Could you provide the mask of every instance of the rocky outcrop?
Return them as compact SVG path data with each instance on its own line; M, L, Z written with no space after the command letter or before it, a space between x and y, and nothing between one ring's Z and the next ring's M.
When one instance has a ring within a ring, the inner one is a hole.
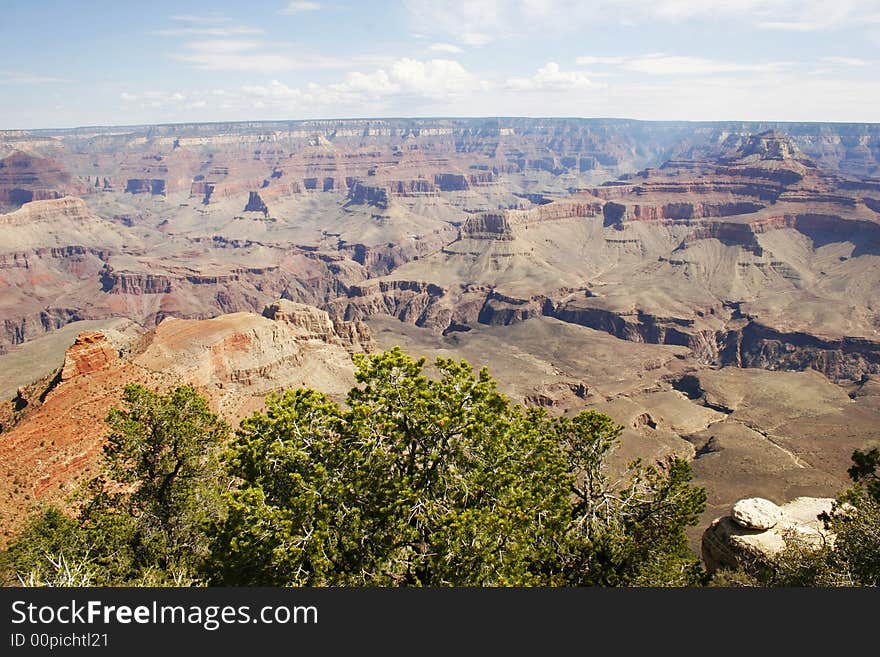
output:
M880 223L846 217L837 214L813 213L799 213L790 218L786 217L785 222L820 245L833 241L852 241L859 247L856 253L870 253L874 255L880 255Z
M704 239L717 239L726 245L740 245L759 256L763 253L756 236L774 230L793 228L821 244L831 241L857 241L880 251L880 224L869 221L848 218L835 214L811 212L772 214L765 213L751 220L744 220L740 215L756 213L765 207L759 204L747 203L708 205L685 203L657 206L627 205L617 202L608 202L603 206L604 225L622 228L623 221L655 220L664 225L684 225L694 227L681 244L688 244ZM710 219L736 215L738 219L727 221ZM810 198L808 202L815 203L818 199Z
M221 394L230 403L240 404L242 390L228 389L224 384L234 384L248 388L247 394L262 394L266 391L291 386L307 370L318 372L323 367L344 370L343 379L348 381L353 368L349 354L370 346L366 339L364 345L351 343L348 336L340 336L325 312L316 308L281 299L267 306L262 316L245 312L233 313L206 320L187 320L167 318L145 337L142 345L132 357L133 364L166 376L175 374L196 384L209 387L221 384ZM335 390L336 382L327 380L328 387Z
M364 350L361 344L352 345L337 334L326 313L318 309L281 300L268 306L262 317L249 313L234 313L207 320L186 320L167 318L159 324L132 360L135 365L153 370L165 376L175 373L199 385L220 387L229 404L239 404L243 401L242 394L259 394L295 384L304 370L319 370L323 366L345 371L345 380L352 367L349 353Z
M465 221L460 230L462 239L476 239L489 240L510 241L514 239L510 223L507 217L504 213L486 213L475 216L468 217Z
M627 209L626 205L616 202L610 201L603 206L603 227L614 227L619 230L623 230L623 223Z
M798 370L815 369L834 381L858 381L867 375L880 373L880 341L854 337L845 337L834 339L823 338L801 332L783 332L751 320L746 326L739 330L718 333L716 340L719 346L717 364L777 370Z
M0 225L23 226L31 225L39 222L46 223L52 223L62 220L68 220L79 223L88 222L95 217L89 210L83 200L75 197L68 196L52 200L40 200L27 203L17 210L7 214L0 214Z
M14 318L0 319L0 353L3 353L8 345L19 344L61 327L71 322L81 319L79 310L73 308L55 307L51 307L30 313L19 314Z
M0 253L0 270L17 268L30 269L37 265L38 260L47 259L63 260L69 262L74 262L87 256L93 256L101 261L109 256L109 252L101 249L74 245L62 247L49 247L20 252Z
M440 190L445 192L452 191L463 191L470 188L470 182L467 176L459 174L442 173L434 175L434 183L438 186Z
M167 294L172 291L172 280L168 275L143 272L132 272L115 270L108 265L101 273L102 288L104 292L112 294L144 295Z
M761 204L745 201L723 202L703 202L682 201L659 205L639 204L628 205L620 218L624 220L641 221L681 221L749 214L759 211L765 207Z
M55 199L68 195L88 193L89 189L86 184L74 179L53 159L37 157L20 151L15 151L0 161L0 205L20 206L32 201Z
M312 306L281 299L266 306L262 313L263 317L287 324L296 331L297 338L304 341L313 340L331 344L338 344L353 352L369 352L373 349L372 339L368 327L361 321L332 320L327 312Z
M381 209L387 209L391 198L396 197L408 198L417 197L436 196L440 190L438 186L430 180L422 178L404 180L394 179L385 181L381 184L369 183L350 176L346 181L348 200L353 203L371 205Z
M528 320L533 317L544 315L553 315L553 303L549 297L542 295L523 299L510 297L493 290L487 296L477 318L480 323L491 325L508 325Z
M827 533L818 515L831 512L834 500L830 498L800 497L778 507L771 502L757 498L741 500L735 504L731 515L715 519L702 536L702 558L710 573L723 568L754 570L767 567L772 559L786 546L786 536L795 535L801 543L818 547L829 542L833 544L833 537Z
M588 197L589 200L581 200L571 201L565 200L543 203L533 208L526 210L510 210L505 213L508 218L518 226L527 226L547 222L575 218L584 218L598 216L603 212L604 203Z
M646 180L635 183L629 179L604 183L599 187L593 187L586 190L592 195L608 201L638 199L637 203L651 206L652 196L674 195L691 202L696 198L709 196L724 199L710 202L721 205L740 202L729 197L739 197L748 202L775 202L783 192L785 185L781 182L764 179L749 179L741 171L735 177L727 172L721 173L700 170L693 173L695 177L677 177L663 168L659 170L648 170L638 175L649 176ZM657 178L650 178L651 172L661 173Z
M244 212L259 212L268 217L269 212L268 208L258 192L252 191L249 194L249 198L247 203L244 208Z
M440 249L454 240L458 232L452 224L443 224L439 229L395 243L368 246L360 243L352 244L340 243L337 253L350 258L353 262L363 266L368 271L370 276L376 277L386 275L407 262L423 257Z
M72 346L67 350L61 372L61 381L67 381L78 376L89 374L110 367L118 360L118 353L116 348L104 334L99 332L81 332Z
M0 203L15 206L19 206L34 201L62 198L62 193L51 190L32 190L15 187L10 189L0 190Z
M298 334L305 340L314 339L324 341L331 341L335 337L333 324L326 312L315 307L290 301L285 299L281 299L266 306L262 312L263 316L273 320L283 322L298 330Z
M417 281L369 281L365 283L351 286L348 291L348 298L335 300L327 306L331 314L347 321L362 319L377 315L388 315L413 324L441 330L449 324L449 310L442 302L447 290L434 284Z
M880 374L880 341L856 337L824 338L801 332L783 332L754 321L731 321L723 328L711 329L711 323L698 326L695 318L658 317L637 309L622 312L576 303L555 304L545 300L541 305L532 305L524 317L540 314L608 333L625 340L688 347L700 361L712 365L798 371L815 369L834 381L858 381L867 375ZM715 322L717 326L725 322L718 309ZM487 311L484 316L488 320L494 316ZM520 316L507 314L506 318L515 319Z
M635 309L626 312L616 311L573 304L544 304L545 313L560 320L606 332L624 340L682 346L686 346L696 351L703 351L706 337L703 332L695 327L695 320L690 318L660 317Z
M728 246L739 246L758 257L763 256L763 249L758 242L757 234L764 231L752 224L733 222L714 222L702 222L689 232L676 250L682 249L688 245L701 240L715 239Z
M424 196L435 195L440 191L436 184L429 180L420 177L420 179L400 180L391 180L388 184L388 190L392 196L405 197L420 197Z
M359 181L356 181L349 187L348 198L351 203L371 205L381 209L387 209L389 202L389 195L388 190L385 186L369 185Z
M739 160L754 157L761 160L775 160L782 161L788 159L793 159L800 154L789 136L773 129L749 136L737 154Z
M351 353L375 351L376 347L371 333L368 326L363 321L347 321L333 320L334 331L338 337L338 343L345 347Z
M215 189L215 184L210 182L201 181L191 183L190 192L190 198L200 198L203 205L209 205L211 197Z
M569 201L547 202L526 210L508 210L493 212L486 212L469 216L461 226L459 235L463 239L474 239L508 241L515 239L513 227L527 227L548 222L577 218L594 217L601 213L605 204L595 200L590 201Z
M159 294L169 294L179 287L194 286L231 286L244 278L253 277L257 278L268 277L279 270L277 266L262 267L232 268L222 273L195 273L188 269L171 269L164 273L152 273L148 271L135 271L117 270L106 264L101 273L102 290L110 294L124 294L137 296Z
M128 179L126 183L125 192L133 194L148 194L156 196L166 196L166 181L163 179Z

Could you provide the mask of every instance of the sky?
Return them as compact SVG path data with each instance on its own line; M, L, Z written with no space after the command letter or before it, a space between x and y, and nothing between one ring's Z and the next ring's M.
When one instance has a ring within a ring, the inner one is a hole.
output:
M0 129L46 128L154 123L363 117L510 116L618 117L651 120L736 120L880 122L880 0L313 0L151 0L147 3L112 0L0 0Z

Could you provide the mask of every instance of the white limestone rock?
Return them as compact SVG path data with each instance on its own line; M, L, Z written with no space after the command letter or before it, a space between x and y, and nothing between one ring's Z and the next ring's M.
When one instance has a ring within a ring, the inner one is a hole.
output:
M739 525L747 529L767 530L773 528L779 522L781 514L779 507L771 501L755 497L741 500L734 504L731 515L734 521Z

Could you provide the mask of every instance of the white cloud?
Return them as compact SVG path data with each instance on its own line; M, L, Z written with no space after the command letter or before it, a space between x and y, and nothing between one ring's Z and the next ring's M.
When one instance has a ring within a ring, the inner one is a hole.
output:
M475 47L480 47L486 45L492 41L493 37L488 34L481 32L469 31L461 34L460 38L463 44Z
M776 0L713 0L709 2L702 0L653 0L647 1L636 0L619 4L635 5L654 16L674 21L681 21L701 17L717 15L747 15L757 9L768 8L775 4L784 4Z
M575 58L577 63L583 65L593 64L619 67L621 70L652 75L681 76L749 72L770 72L782 69L790 65L784 62L752 63L741 63L700 57L671 55L663 53L654 53L629 57L617 56L584 56Z
M507 16L508 12L516 9L510 3L499 0L438 0L434 2L427 0L406 0L405 5L421 31L428 33L442 32L449 35L465 45L477 47L483 46L508 33L510 29Z
M531 92L546 91L563 92L587 88L596 85L585 74L572 71L568 72L562 71L556 62L549 62L544 66L538 69L537 73L530 77L514 77L508 78L504 86L506 90L521 92Z
M576 58L576 63L580 65L592 65L596 64L605 65L619 65L624 63L627 59L626 57L614 56L582 56Z
M797 32L807 32L820 30L829 25L821 21L767 21L757 23L757 27L761 29Z
M262 97L275 98L292 98L300 96L301 92L297 89L293 89L282 83L277 80L272 80L266 85L249 85L242 87L242 91L249 95Z
M228 17L216 14L210 14L206 15L174 15L170 16L170 21L187 22L197 24L215 24L229 22L230 20Z
M836 0L833 4L823 0L406 0L405 5L417 30L433 36L442 34L467 45L484 45L493 40L539 33L545 35L569 32L582 32L608 25L637 26L659 22L680 23L691 21L719 22L728 21L769 29L810 31L845 27L857 30L880 21L877 0Z
M70 80L57 77L32 74L23 72L11 71L0 71L0 84L17 85L50 84L71 82Z
M436 52L445 52L455 54L463 53L463 49L453 44L445 43L434 43L429 46L429 50Z
M250 71L260 73L272 73L300 69L341 68L350 64L352 60L342 60L299 48L294 44L267 40L258 37L266 33L264 29L246 25L232 25L230 19L219 15L204 17L186 15L182 16L171 16L172 20L191 24L183 27L175 27L154 31L155 35L182 38L177 49L170 52L169 57L178 61L184 62L199 70L222 71ZM306 11L305 5L316 5L312 9L318 8L317 3L300 3Z
M714 0L710 2L702 0L622 0L617 4L626 4L639 8L648 15L677 22L694 19L707 20L733 20L742 21L763 29L794 31L812 31L842 27L858 27L874 20L877 4L876 0L835 0L832 4L826 0Z
M832 64L845 66L860 67L869 66L871 62L859 58L836 56L822 57L822 61Z
M434 99L444 99L465 94L480 87L481 83L455 60L435 59L426 62L405 58L395 62L391 70L391 78L399 84L404 93L413 93Z
M195 41L187 43L186 47L194 51L211 54L219 54L223 55L227 54L242 53L247 51L251 51L261 48L262 42L255 40L233 40L235 39L223 40L218 39L216 40L207 40Z
M293 51L288 44L277 44L255 40L220 39L194 41L183 44L184 50L170 55L175 59L191 64L195 68L203 70L224 71L251 71L267 73L298 69L330 68L343 66L345 62L314 53Z
M689 56L677 56L658 53L627 59L623 64L623 68L630 71L655 75L700 75L724 73L770 71L783 67L782 63L746 64Z
M309 90L312 97L331 102L340 101L348 103L357 103L359 98L372 101L393 96L413 96L438 101L447 101L464 95L480 88L481 82L454 60L436 59L425 61L403 58L393 63L389 70L379 69L371 73L350 72L343 82L324 86L310 85Z
M162 90L147 90L137 94L122 91L119 95L119 99L129 108L133 105L143 108L151 108L155 109L168 108L179 109L185 107L191 107L201 101L197 100L189 103L185 102L190 98L203 95L203 92L187 92L186 94L180 91L170 92Z
M278 13L290 15L308 11L318 11L321 7L320 3L302 0L300 1L293 1L288 3L286 7Z
M422 61L403 57L385 68L380 68L367 73L356 71L349 72L341 82L326 84L309 83L301 87L293 87L276 79L265 84L242 86L239 96L251 104L261 102L263 108L274 108L291 112L326 112L363 113L369 109L374 111L393 106L395 102L407 102L419 105L430 103L446 104L463 100L471 94L485 89L486 85L454 60L436 59Z
M239 35L257 35L266 33L264 29L245 26L230 26L228 27L198 27L176 28L157 30L152 33L158 36L192 36L225 37Z

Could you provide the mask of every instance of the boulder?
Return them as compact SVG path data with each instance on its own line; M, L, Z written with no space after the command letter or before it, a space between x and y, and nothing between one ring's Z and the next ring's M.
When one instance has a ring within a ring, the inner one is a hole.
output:
M774 502L761 498L749 498L741 500L734 504L731 515L732 519L740 526L749 529L765 530L770 529L778 523L780 516L780 509Z

